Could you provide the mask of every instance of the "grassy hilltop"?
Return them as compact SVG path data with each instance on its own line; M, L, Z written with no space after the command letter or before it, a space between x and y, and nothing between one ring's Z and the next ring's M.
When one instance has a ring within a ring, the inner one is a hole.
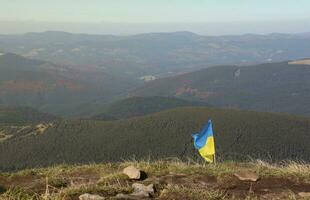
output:
M215 165L201 164L193 162L184 163L177 160L166 161L162 160L153 162L147 161L130 161L119 163L109 163L94 165L87 165L77 166L63 165L46 168L26 170L13 173L4 173L0 174L0 199L7 200L75 200L82 194L87 193L99 195L108 199L114 199L115 195L122 193L128 194L133 190L131 186L134 183L141 183L145 185L154 184L155 192L150 199L171 200L177 199L200 200L204 199L209 200L239 200L244 199L249 200L268 199L295 200L308 199L301 197L310 192L310 166L305 164L300 164L292 162L283 163L280 165L273 165L260 161L255 161L248 163L227 162L219 163ZM130 165L133 165L140 169L145 171L148 177L147 179L134 181L129 179L126 175L122 174L122 169ZM247 171L257 174L259 178L257 182L241 181L234 174Z

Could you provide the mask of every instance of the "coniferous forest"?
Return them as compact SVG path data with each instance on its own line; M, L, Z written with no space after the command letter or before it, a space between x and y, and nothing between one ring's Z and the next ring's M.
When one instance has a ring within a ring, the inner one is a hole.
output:
M309 152L310 152L309 139L310 119L282 114L261 113L250 111L243 111L231 109L223 109L203 107L185 107L160 112L145 116L122 120L107 121L85 120L57 120L45 124L45 129L41 129L34 125L27 127L20 125L20 130L13 131L19 133L0 143L1 170L13 170L25 168L51 165L62 163L86 163L110 161L122 161L122 159L139 158L148 158L155 159L173 157L184 159L190 158L200 159L193 147L191 135L201 129L208 119L213 119L218 160L238 160L261 159L275 161L286 159L310 161ZM9 124L3 125L7 133L10 133Z

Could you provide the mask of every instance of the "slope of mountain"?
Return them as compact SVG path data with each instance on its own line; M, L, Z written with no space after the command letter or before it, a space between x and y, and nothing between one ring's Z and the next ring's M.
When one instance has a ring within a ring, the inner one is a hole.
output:
M100 120L104 120L123 119L132 117L141 116L170 109L179 107L198 106L207 106L207 104L202 102L188 101L181 99L170 97L151 96L153 97L131 97L114 103L104 109L104 111L92 117L92 119Z
M309 57L310 45L310 39L309 35L303 34L279 34L259 35L249 34L237 36L202 36L187 32L163 33L153 33L128 36L95 35L77 34L73 34L61 32L46 32L42 33L30 33L22 35L0 35L0 51L9 52L13 52L31 58L51 61L55 63L66 64L99 66L105 69L109 73L119 76L132 77L136 78L149 75L160 77L175 74L181 72L193 70L208 66L228 64L247 64L273 62Z
M134 85L135 81L117 78L106 73L101 69L90 67L82 69L59 65L48 62L30 59L14 54L9 53L0 56L0 104L28 106L53 113L64 115L72 113L76 106L88 102L93 102L98 100L102 103L108 102L112 99L126 91Z
M283 159L298 159L309 161L310 157L309 135L310 119L286 115L224 109L208 108L198 108L186 107L160 112L148 116L108 122L103 121L75 120L53 122L42 134L25 134L21 137L17 137L0 143L0 155L1 159L0 170L10 170L30 167L52 165L56 163L83 163L107 161L118 161L122 159L136 158L145 158L149 156L155 159L177 156L181 158L191 157L197 154L192 145L191 134L200 130L209 118L213 120L218 155L219 159L230 159L243 160L248 158L271 159L275 161Z
M189 99L204 101L212 105L224 107L230 107L255 110L260 111L283 112L304 115L310 115L310 69L309 65L302 65L284 62L279 63L273 63L250 66L221 66L209 68L194 72L150 82L132 92L135 96L151 96L155 95L164 96L174 96Z
M34 123L47 122L58 119L57 118L57 117L47 113L43 113L36 110L32 108L27 107L23 107L7 106L0 105L0 123L14 123L12 124L21 123Z

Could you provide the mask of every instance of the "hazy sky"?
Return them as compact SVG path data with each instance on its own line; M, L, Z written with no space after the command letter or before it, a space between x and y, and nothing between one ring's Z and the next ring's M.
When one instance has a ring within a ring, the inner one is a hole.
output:
M8 28L7 32L14 32L31 31L35 28L35 24L39 25L43 23L50 24L50 29L57 28L51 24L58 24L59 29L66 29L65 23L78 26L83 30L82 26L89 24L121 24L129 24L133 23L142 25L149 24L171 24L178 25L182 24L221 23L236 23L260 23L265 22L271 24L278 23L282 24L286 21L305 21L310 20L310 0L0 0L0 23L7 26L0 26L0 33L5 32L4 28ZM25 26L20 27L22 22ZM185 28L189 26L182 26Z

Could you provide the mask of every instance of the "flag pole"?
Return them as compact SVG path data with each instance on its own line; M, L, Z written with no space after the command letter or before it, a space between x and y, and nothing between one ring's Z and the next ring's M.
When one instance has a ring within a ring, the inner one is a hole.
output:
M216 161L216 154L214 154L214 164L218 163Z
M215 148L214 155L214 164L216 165L217 164L216 155L216 151L215 138L214 139L214 150ZM214 137L215 137L215 136L214 135Z

